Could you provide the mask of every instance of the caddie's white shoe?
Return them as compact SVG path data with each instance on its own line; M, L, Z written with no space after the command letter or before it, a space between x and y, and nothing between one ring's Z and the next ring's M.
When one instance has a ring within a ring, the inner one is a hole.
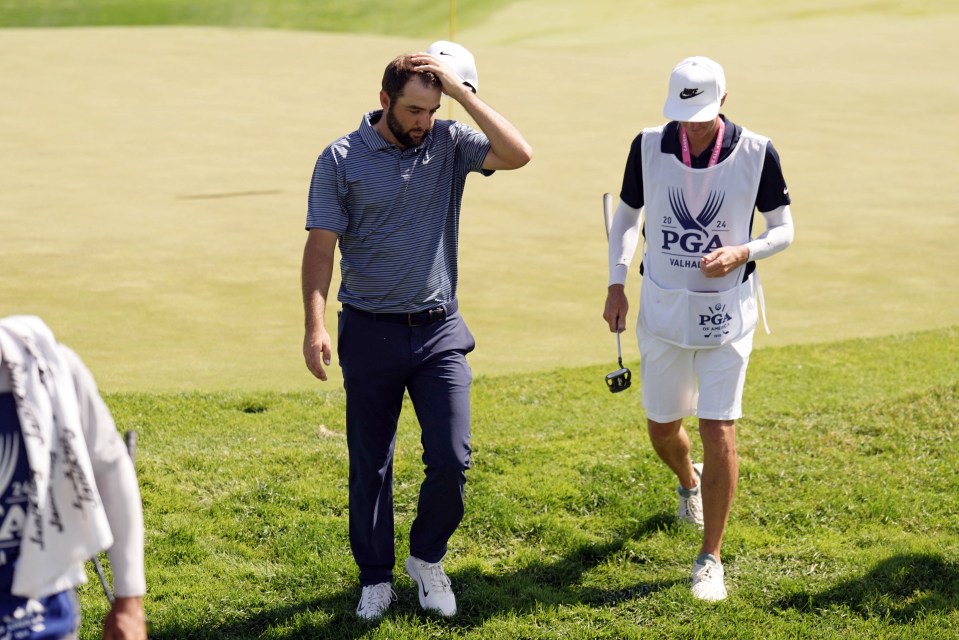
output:
M693 467L698 483L696 487L689 490L685 489L681 486L678 487L679 503L678 518L682 521L693 525L700 529L704 527L701 487L702 463L695 463Z
M356 610L356 615L360 618L369 621L377 620L383 616L397 597L390 583L385 582L377 584L363 587L360 600Z
M449 579L443 569L441 563L429 563L409 555L405 564L407 572L417 586L419 601L423 609L435 611L445 617L452 617L456 612L456 603Z
M724 567L710 554L701 554L693 563L692 584L692 595L701 600L712 602L717 602L723 600L727 597L727 591L724 582Z

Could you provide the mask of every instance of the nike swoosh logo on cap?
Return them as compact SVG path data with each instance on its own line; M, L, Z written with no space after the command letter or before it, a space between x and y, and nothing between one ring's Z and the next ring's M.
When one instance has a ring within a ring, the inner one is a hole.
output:
M440 50L439 55L452 56L454 56L454 54L445 52L446 51L441 51Z
M703 90L694 88L690 89L687 88L682 91L679 96L681 100L689 99L697 96L703 93Z

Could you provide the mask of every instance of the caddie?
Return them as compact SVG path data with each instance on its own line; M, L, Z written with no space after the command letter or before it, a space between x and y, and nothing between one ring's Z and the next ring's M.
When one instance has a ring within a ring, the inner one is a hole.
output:
M636 332L641 356L642 401L653 449L678 478L679 518L703 529L703 543L692 567L692 594L701 600L718 601L728 597L720 551L738 480L736 421L742 415L741 402L747 366L762 305L762 292L755 263L784 250L794 239L789 197L778 154L769 139L732 122L719 112L727 97L724 69L712 59L697 56L684 59L671 71L663 114L670 122L643 130L633 141L627 158L620 197L609 235L609 284L603 316L611 331L624 331L629 306L624 287L627 271L642 237L644 241L641 265L642 283ZM690 439L682 423L686 416L697 416L703 452L703 462L692 463ZM755 209L764 216L766 229L759 237L752 238Z
M106 548L113 572L114 596L111 608L103 623L104 640L146 640L147 632L143 601L146 588L144 568L144 532L141 500L135 470L113 419L89 371L74 351L56 341L52 331L36 316L11 316L0 319L0 638L15 640L76 640L80 622L80 609L75 587L87 581L83 562Z

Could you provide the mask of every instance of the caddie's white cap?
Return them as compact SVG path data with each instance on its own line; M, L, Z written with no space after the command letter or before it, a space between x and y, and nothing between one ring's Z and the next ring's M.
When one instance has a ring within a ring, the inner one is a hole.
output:
M447 62L462 79L464 83L471 87L475 94L478 89L478 73L473 55L465 48L458 44L449 41L441 40L435 42L427 49L427 53L438 57Z
M716 62L703 56L695 56L684 59L673 68L669 81L669 92L663 108L663 115L669 119L684 122L706 122L714 119L719 113L722 100L726 92L726 83L723 68Z

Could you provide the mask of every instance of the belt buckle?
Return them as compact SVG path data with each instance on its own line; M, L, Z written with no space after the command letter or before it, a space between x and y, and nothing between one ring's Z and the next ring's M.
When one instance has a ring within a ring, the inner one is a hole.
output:
M428 310L428 323L432 323L435 322L445 320L446 316L446 308L442 306Z
M428 325L446 318L446 307L441 306L415 313L407 314L407 318L408 326L413 327ZM415 322L413 317L425 315L424 321L420 322Z

